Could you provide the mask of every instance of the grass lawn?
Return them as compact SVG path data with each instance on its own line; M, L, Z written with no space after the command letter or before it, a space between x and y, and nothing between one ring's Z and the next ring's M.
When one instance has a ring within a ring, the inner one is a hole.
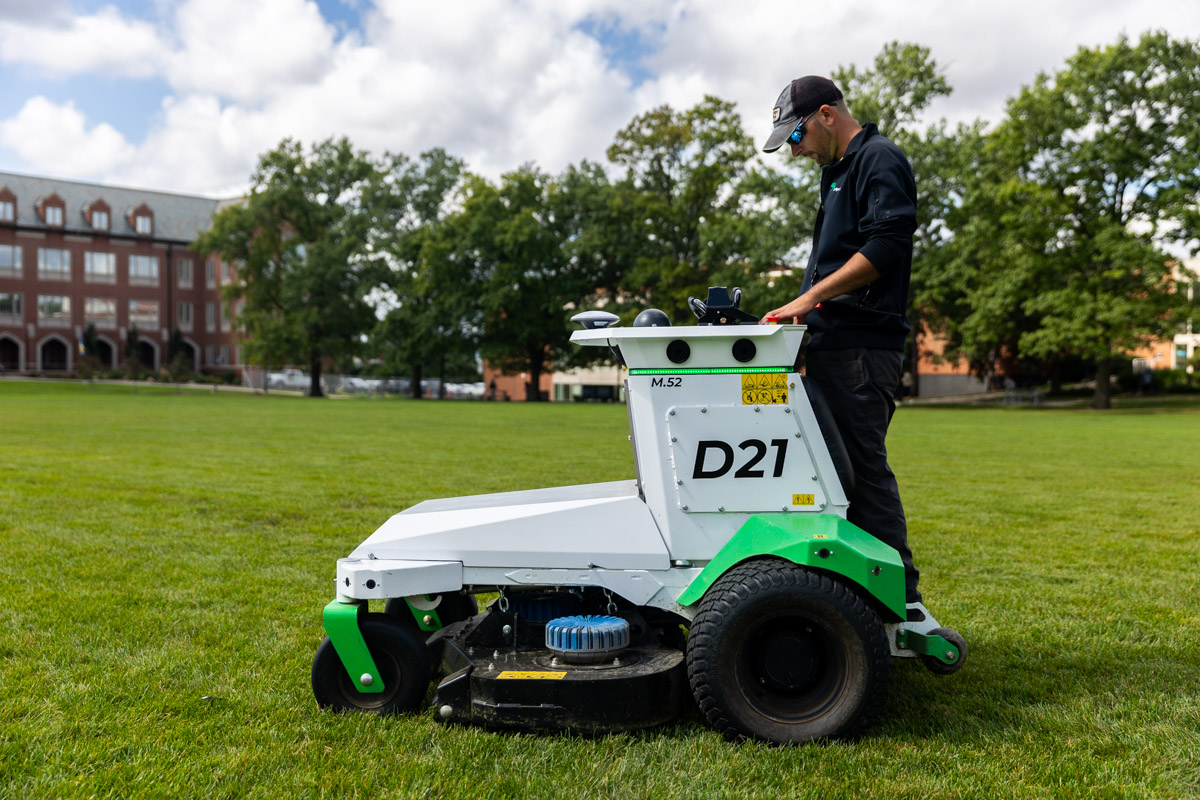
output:
M624 406L466 403L368 399L338 401L0 381L0 798L146 797L565 798L581 797L1200 798L1200 403L1149 403L1111 411L903 407L889 437L926 600L941 621L966 635L970 660L956 676L937 679L913 661L896 662L888 707L870 735L861 741L785 748L725 741L692 715L667 728L602 738L500 734L437 725L431 713L396 718L320 713L312 698L308 675L338 559L393 513L422 499L626 478L634 474Z

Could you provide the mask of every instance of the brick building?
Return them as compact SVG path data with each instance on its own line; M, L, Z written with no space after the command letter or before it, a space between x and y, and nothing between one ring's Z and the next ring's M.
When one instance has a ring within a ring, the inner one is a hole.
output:
M137 325L139 361L152 370L167 366L170 334L178 328L194 371L219 371L239 366L240 354L228 304L221 300L221 288L232 279L231 266L189 248L199 232L208 228L221 200L0 172L0 365L7 372L69 373L75 367L80 339L89 324L96 326L98 356L107 369L121 366L130 328Z

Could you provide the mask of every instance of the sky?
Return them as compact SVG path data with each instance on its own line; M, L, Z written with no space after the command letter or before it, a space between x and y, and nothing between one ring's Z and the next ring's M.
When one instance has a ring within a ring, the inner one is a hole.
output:
M770 108L789 79L853 64L866 67L889 40L926 45L955 92L929 109L926 121L999 121L1007 100L1042 72L1055 72L1080 46L1096 47L1159 28L1178 38L1200 39L1200 3L1175 0L926 0L787 3L750 0L115 0L0 0L0 170L218 197L243 193L258 157L288 136L307 143L344 135L374 154L444 148L490 179L530 162L553 173L585 158L602 162L614 136L638 114L663 104L684 110L711 94L735 103L748 133L761 143L770 132Z

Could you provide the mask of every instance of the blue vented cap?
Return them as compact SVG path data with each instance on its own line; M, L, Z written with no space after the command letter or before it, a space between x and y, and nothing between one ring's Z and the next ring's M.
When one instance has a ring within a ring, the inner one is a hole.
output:
M630 633L629 623L620 617L582 615L556 618L547 623L545 637L546 647L569 662L586 663L606 660L629 645Z

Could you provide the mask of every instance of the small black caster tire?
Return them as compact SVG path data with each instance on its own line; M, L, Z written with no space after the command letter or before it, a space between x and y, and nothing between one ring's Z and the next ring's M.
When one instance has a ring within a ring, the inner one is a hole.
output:
M479 612L474 594L441 594L441 601L436 608L438 617L443 627L470 618ZM424 639L428 639L433 632L422 630L416 621L404 598L392 598L386 601L384 612L405 626L410 627Z
M357 690L328 637L319 646L312 666L312 688L319 707L341 711L371 711L381 714L394 714L412 711L421 705L429 686L430 666L424 641L415 633L415 624L411 630L383 614L368 614L359 626L385 688L382 693L364 693Z
M938 676L950 675L958 671L967 660L968 650L964 638L954 629L940 627L932 630L926 635L937 635L948 641L958 649L959 655L955 662L947 664L930 655L921 654L920 658L928 670Z
M755 560L732 568L707 591L691 627L687 645L687 670L693 694L708 723L731 738L748 737L785 745L818 739L858 737L874 722L886 700L891 667L890 651L882 623L874 610L847 585L830 577L781 560Z

